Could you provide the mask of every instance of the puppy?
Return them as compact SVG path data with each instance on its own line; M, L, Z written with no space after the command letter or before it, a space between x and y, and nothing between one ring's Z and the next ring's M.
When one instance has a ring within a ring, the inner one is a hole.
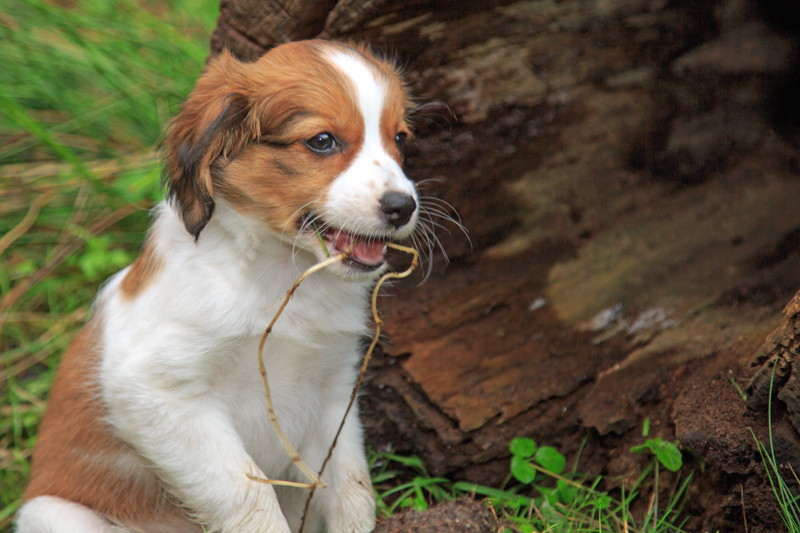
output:
M17 533L183 532L280 533L297 531L308 490L256 483L247 476L306 482L292 464L268 419L257 357L258 341L277 309L274 305L304 270L331 255L352 249L347 259L308 278L295 294L263 348L276 414L290 440L312 469L319 470L345 411L363 352L359 339L369 332L368 298L372 282L386 269L384 242L405 239L414 232L419 212L417 190L401 169L403 144L411 135L408 116L412 103L396 67L367 50L324 41L283 44L251 64L240 63L226 52L210 61L168 134L165 176L168 201L158 206L142 252L132 265L111 278L100 292L93 317L64 356L39 433L30 483L17 518ZM305 532L366 533L375 527L375 505L357 410L353 407L323 478L329 487L315 491Z

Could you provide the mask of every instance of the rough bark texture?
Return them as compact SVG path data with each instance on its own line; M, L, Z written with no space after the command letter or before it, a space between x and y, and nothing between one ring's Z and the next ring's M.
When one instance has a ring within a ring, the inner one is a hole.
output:
M436 255L428 283L395 286L381 304L390 340L375 362L362 406L371 444L420 454L432 472L490 484L501 482L507 473L507 443L513 437L528 435L574 455L586 438L579 469L608 476L611 483L628 484L639 475L647 460L626 451L642 440L638 430L645 418L651 419L651 435L680 440L689 464L702 457L707 469L695 478L687 509L690 531L743 531L742 511L752 532L781 528L749 427L762 439L766 436L767 378L777 361L773 431L779 460L800 472L800 422L797 297L782 318L780 310L800 285L800 193L798 141L800 74L797 3L736 0L551 0L434 2L429 0L362 0L275 2L224 0L213 48L226 46L247 61L282 41L316 36L367 41L396 55L408 68L408 77L418 99L444 101L459 119L418 120L418 138L407 158L407 173L422 182L421 191L455 206L471 240L452 225L439 235L451 263ZM739 392L752 376L751 356L775 327L756 363L770 370L757 373L746 406Z

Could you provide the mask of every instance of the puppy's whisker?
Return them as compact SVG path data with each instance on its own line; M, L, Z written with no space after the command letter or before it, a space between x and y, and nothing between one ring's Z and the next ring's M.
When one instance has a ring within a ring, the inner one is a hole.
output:
M281 238L285 232L288 225L294 220L295 216L302 212L304 208L311 204L317 200L311 200L303 205L292 213L284 224L282 229ZM311 213L315 212L317 210L312 210Z
M448 212L438 207L433 206L429 205L421 205L419 209L423 209L430 214L434 215L438 218L449 221L455 225L462 225L461 221Z
M446 208L448 212L452 212L456 218L460 221L461 220L454 206L448 202L440 198L432 196L423 196L420 200L423 205L437 205Z
M460 218L456 219L452 216L448 214L444 214L439 208L430 206L421 206L420 209L425 211L429 216L429 221L432 223L436 223L431 219L434 216L451 223L457 227L464 235L472 249L473 245L469 233L465 226L460 222ZM442 227L447 231L446 228Z
M418 189L422 187L423 185L427 185L430 183L441 183L445 181L444 179L440 178L428 178L416 182L416 185Z
M433 226L436 227L440 228L445 231L449 234L453 233L444 225L438 222L434 221L432 217L426 211L426 215L428 215L428 218L427 223L428 223Z

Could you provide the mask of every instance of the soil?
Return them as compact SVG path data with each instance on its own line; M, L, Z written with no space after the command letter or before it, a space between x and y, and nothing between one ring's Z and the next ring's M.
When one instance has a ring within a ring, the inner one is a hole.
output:
M744 0L658 1L649 0L477 2L342 0L306 12L298 1L276 15L247 0L224 0L213 47L227 46L244 59L253 59L277 41L314 35L361 40L391 50L407 64L410 86L421 101L440 100L453 111L420 115L405 166L433 207L459 217L469 237L455 225L434 217L446 228L436 232L449 264L438 250L429 263L430 274L391 286L380 300L386 333L360 400L369 445L420 455L432 474L497 486L508 476L508 441L523 435L556 447L584 472L603 475L608 489L633 484L649 459L628 451L643 440L640 429L649 418L651 436L681 443L686 472L695 471L686 510L686 531L777 531L783 528L752 436L767 439L766 392L756 383L746 404L742 392L761 364L778 364L786 386L773 404L772 431L779 463L800 469L799 386L789 372L797 347L786 339L800 329L797 312L782 309L800 287L800 110L795 102L800 86L800 16L794 3L761 3ZM424 530L425 517L412 515L382 525L380 531L468 531L454 525ZM472 504L452 504L439 509L453 520ZM486 509L474 507L476 524L483 524ZM662 488L677 480L666 473Z
M378 524L375 533L448 533L456 531L462 533L496 533L498 526L497 520L486 507L483 503L467 498L435 506L426 512L411 511L396 515Z

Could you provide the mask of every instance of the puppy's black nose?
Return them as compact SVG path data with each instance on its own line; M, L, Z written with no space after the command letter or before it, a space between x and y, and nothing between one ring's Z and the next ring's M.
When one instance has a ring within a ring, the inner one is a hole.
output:
M397 228L399 228L408 222L416 209L417 205L413 197L408 195L396 192L388 192L380 199L381 210L388 223Z

